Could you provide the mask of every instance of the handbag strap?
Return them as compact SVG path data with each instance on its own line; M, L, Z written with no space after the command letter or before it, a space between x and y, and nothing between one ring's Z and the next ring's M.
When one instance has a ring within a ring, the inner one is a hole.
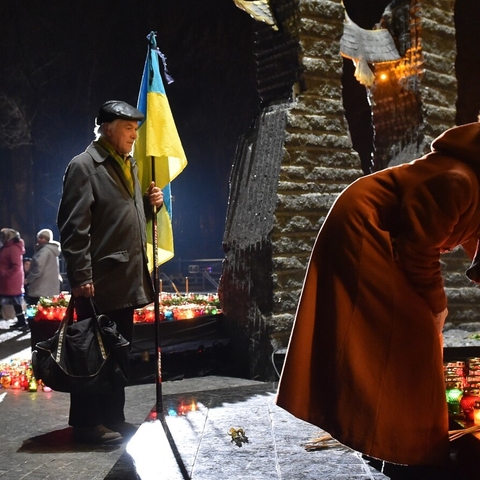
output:
M57 349L55 357L55 361L58 363L60 360L63 347L64 339L67 327L73 323L74 317L74 304L75 302L72 294L66 312L63 319L59 326L58 331L58 340ZM100 347L101 354L104 360L107 358L107 354L101 333L101 326L98 320L99 313L97 308L92 298L93 297L89 297L91 306L92 306L93 316L96 321L96 333L99 349Z
M61 328L63 324L69 325L69 324L73 323L74 319L74 299L73 294L70 299L64 316L60 324L59 328Z
M58 340L55 358L55 360L57 363L60 361L64 340L66 330L69 325L73 323L74 317L74 298L72 294L67 309L57 331L58 333Z
M89 299L92 309L93 312L96 317L98 317L100 313L98 307L96 305L92 296L90 296Z
M106 351L102 335L101 329L101 325L99 321L99 318L100 314L92 296L89 298L93 313L93 315L96 321L96 334L99 348L102 356L104 360L106 359L108 355Z

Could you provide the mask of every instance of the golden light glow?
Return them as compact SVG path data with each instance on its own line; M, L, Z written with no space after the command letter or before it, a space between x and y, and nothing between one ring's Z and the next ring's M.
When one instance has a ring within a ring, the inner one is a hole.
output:
M476 425L480 425L480 402L475 402L474 415L473 413L474 419L474 424Z

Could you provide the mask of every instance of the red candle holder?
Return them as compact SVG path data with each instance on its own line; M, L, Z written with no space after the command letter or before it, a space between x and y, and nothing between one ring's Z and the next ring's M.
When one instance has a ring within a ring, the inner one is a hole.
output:
M480 401L480 389L474 388L465 388L464 393L460 401L460 406L462 410L465 420L469 422L474 422L474 413L475 403Z

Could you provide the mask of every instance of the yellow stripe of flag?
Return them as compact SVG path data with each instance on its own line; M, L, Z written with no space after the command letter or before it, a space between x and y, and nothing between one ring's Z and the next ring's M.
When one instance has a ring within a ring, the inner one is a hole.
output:
M143 191L146 191L152 180L152 162L155 162L155 182L164 192L164 207L160 209L157 217L158 235L158 266L174 257L174 248L172 222L172 212L170 184L183 170L187 164L187 160L176 127L165 91L159 67L158 50L156 46L155 34L153 32L148 36L149 46L139 94L138 107L145 115L145 119L139 129L134 151L134 156L138 165L140 181ZM153 270L153 249L152 226L150 219L147 224L147 250L149 257L149 268Z

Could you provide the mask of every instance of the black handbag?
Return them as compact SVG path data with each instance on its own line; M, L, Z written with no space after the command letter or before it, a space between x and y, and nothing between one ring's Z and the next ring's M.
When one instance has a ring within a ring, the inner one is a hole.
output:
M128 357L129 343L117 330L116 324L103 314L97 315L93 301L91 301L93 314L91 318L78 321L74 321L74 300L72 296L67 309L66 313L55 334L47 340L37 343L32 353L32 367L35 378L54 390L63 392L89 394L97 394L111 392L115 386L127 386L129 363Z

